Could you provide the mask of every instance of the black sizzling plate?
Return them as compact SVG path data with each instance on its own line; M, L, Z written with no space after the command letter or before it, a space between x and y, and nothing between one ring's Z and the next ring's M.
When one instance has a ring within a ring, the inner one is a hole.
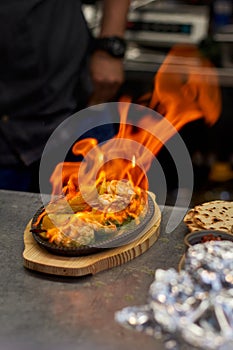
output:
M148 209L146 214L142 221L135 227L133 229L131 228L125 232L119 235L112 236L110 238L103 240L103 239L92 244L78 247L63 247L49 242L41 238L40 234L43 230L41 228L41 222L37 224L38 218L41 213L45 210L44 206L39 209L35 214L32 220L31 229L32 234L36 242L42 247L53 254L65 256L76 256L87 255L99 252L105 249L115 248L125 244L129 243L137 238L152 218L155 210L154 203L152 199L148 193Z

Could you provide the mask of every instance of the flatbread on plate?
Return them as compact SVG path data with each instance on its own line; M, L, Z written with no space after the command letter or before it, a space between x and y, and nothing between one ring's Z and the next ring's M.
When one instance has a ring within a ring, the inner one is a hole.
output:
M193 208L189 210L184 218L185 223L191 232L202 230L219 230L228 232L233 233L233 202L220 200L215 200L198 205Z

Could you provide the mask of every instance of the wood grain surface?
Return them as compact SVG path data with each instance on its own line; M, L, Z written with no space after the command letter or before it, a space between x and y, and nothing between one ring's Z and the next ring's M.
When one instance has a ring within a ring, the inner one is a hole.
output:
M160 210L155 201L153 195L152 197L154 201L155 211L153 217L137 239L125 245L111 249L107 249L98 253L85 256L73 257L66 257L53 254L38 245L38 244L34 239L30 231L31 221L30 221L25 229L24 236L24 243L25 247L23 253L23 263L26 268L36 271L48 274L64 276L82 276L91 274L95 274L101 271L112 268L116 266L121 265L133 259L147 251L157 240L160 232L161 214Z

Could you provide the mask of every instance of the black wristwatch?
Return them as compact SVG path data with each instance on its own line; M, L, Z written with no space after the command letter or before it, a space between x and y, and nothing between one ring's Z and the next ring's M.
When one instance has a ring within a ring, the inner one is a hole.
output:
M125 54L126 48L126 42L123 38L115 36L111 36L113 37L107 37L95 38L94 41L93 46L93 50L91 51L101 50L105 51L108 53L112 56L118 58L123 58Z

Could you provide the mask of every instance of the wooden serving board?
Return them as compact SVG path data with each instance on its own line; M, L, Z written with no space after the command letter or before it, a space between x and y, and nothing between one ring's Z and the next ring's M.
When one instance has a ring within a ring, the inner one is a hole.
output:
M38 245L38 244L34 239L30 231L31 222L28 223L24 233L24 242L25 248L23 254L23 263L26 268L43 273L62 276L72 276L74 277L95 274L101 271L117 266L121 265L133 259L147 251L157 240L160 232L161 212L155 201L154 200L155 210L154 216L143 231L139 238L132 242L122 246L111 249L107 249L98 253L84 256L74 257L66 257L53 254Z

